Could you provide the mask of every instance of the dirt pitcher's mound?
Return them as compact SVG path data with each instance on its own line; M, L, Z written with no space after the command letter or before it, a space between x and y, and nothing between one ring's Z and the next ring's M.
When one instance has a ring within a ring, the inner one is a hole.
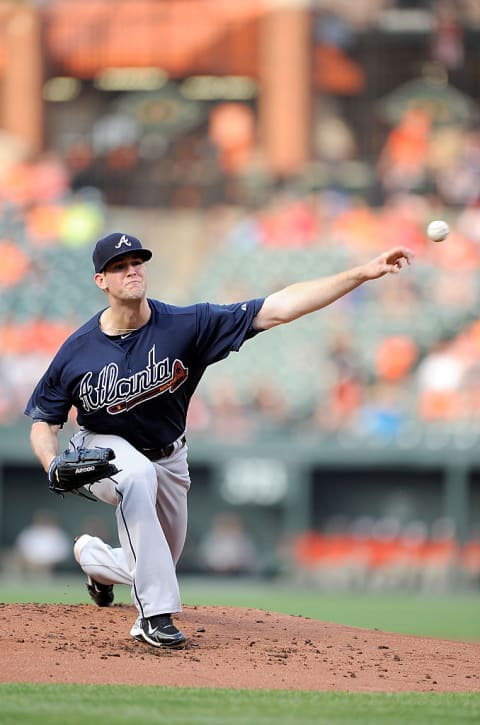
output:
M133 640L128 632L137 615L133 606L117 605L103 609L89 605L0 604L0 682L49 682L275 689L372 691L480 691L480 643L467 643L365 630L260 610L223 607L187 606L175 621L190 639L184 650L157 649Z

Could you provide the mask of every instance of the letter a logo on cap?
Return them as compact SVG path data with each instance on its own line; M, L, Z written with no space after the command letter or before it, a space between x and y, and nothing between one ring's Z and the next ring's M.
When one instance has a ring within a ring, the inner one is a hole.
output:
M122 235L122 236L119 241L115 246L116 249L118 249L124 244L130 247L131 245L131 243L125 235Z

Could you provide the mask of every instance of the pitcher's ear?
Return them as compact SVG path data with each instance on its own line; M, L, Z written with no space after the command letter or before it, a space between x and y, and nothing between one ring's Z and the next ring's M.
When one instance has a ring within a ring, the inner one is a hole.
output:
M107 287L105 279L105 275L102 273L96 273L94 276L94 280L96 285L101 289L105 291Z

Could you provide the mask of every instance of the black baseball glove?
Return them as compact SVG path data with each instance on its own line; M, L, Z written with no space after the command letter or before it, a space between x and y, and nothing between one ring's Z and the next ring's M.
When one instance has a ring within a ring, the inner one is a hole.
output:
M52 492L61 495L72 493L80 495L79 489L102 479L110 477L119 472L118 468L110 461L116 457L114 451L110 448L95 447L95 448L78 447L78 448L67 449L53 459L48 472L49 488Z

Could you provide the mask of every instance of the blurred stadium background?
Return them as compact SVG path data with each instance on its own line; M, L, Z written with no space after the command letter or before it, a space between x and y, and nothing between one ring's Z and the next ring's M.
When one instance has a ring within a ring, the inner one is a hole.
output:
M480 591L480 283L480 4L475 0L355 0L24 0L0 0L0 572L5 578L74 570L70 539L79 532L101 533L115 543L112 510L77 498L58 499L49 495L44 475L31 454L23 408L31 390L62 340L104 303L91 278L91 247L101 233L117 229L137 234L155 253L150 266L150 295L180 304L203 300L227 302L263 295L290 281L335 272L400 242L416 251L416 265L404 275L362 288L323 312L266 334L208 372L191 408L188 432L192 478L189 536L179 572L289 577L323 591ZM435 245L425 238L425 226L434 218L446 218L452 229L448 242ZM74 427L73 418L65 430L65 443Z

